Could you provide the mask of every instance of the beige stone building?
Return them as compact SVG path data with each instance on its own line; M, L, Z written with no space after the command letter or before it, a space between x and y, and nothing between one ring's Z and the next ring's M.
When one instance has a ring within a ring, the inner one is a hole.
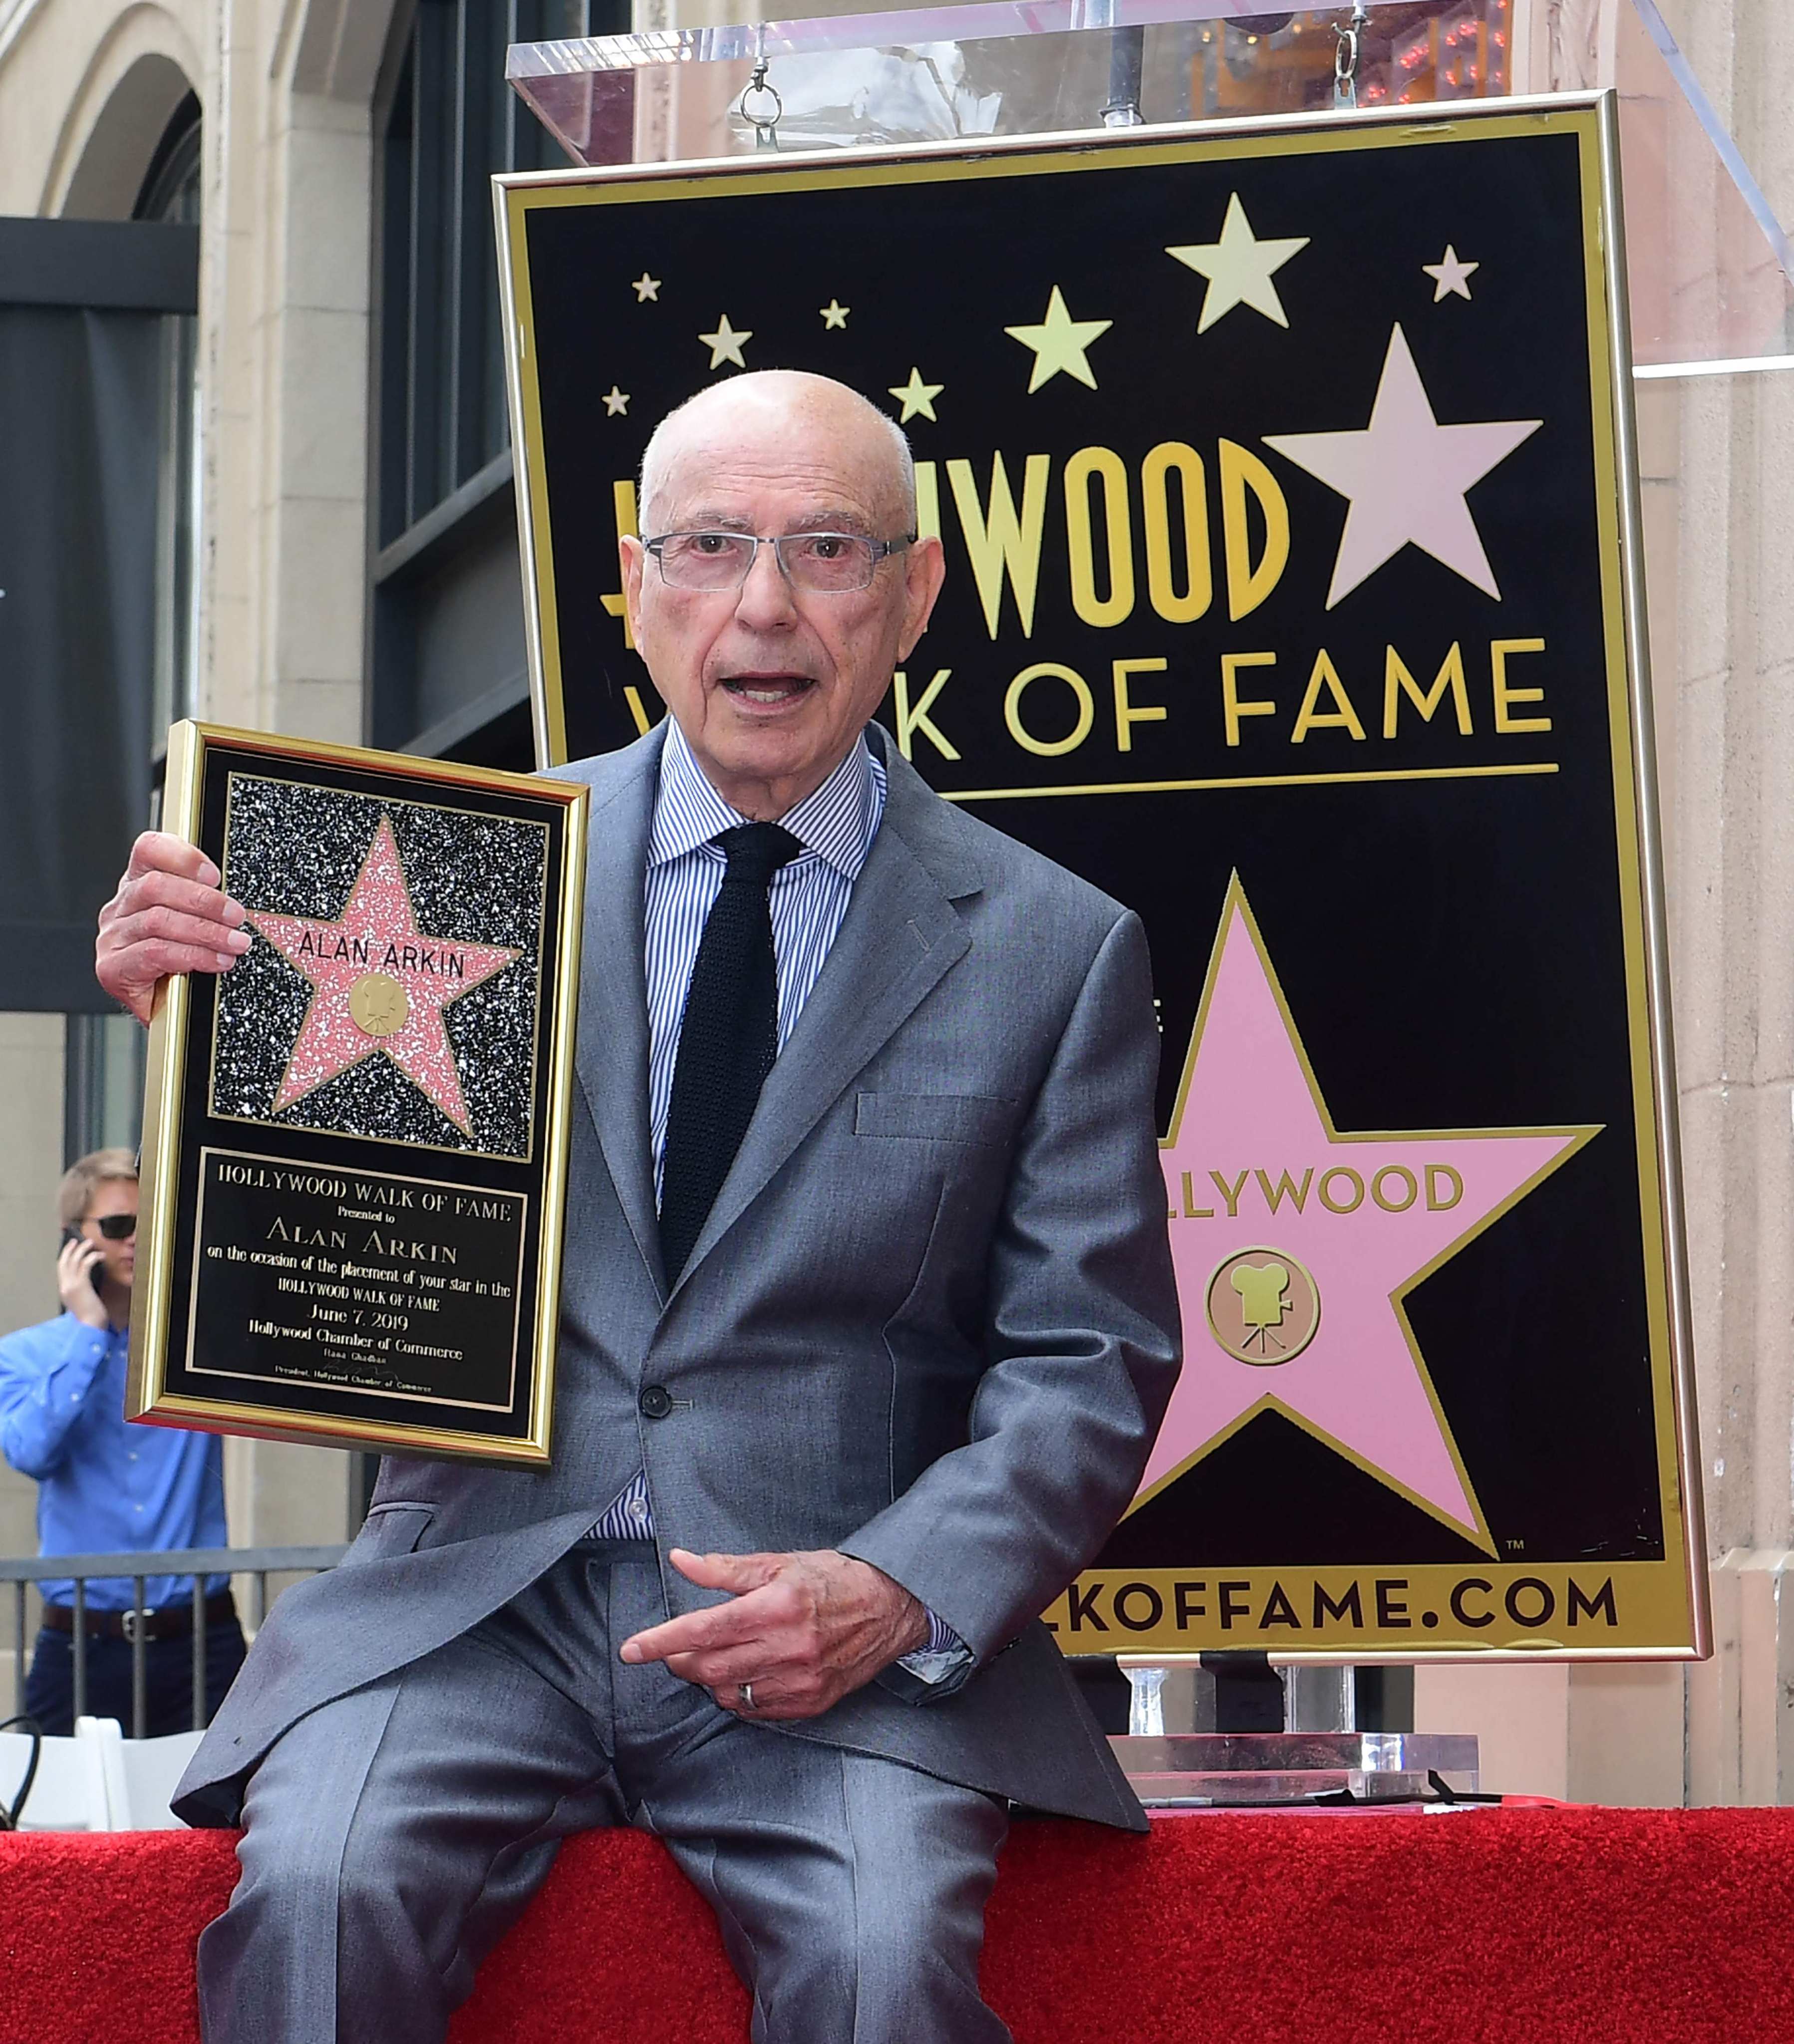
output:
M630 25L598 0L0 0L0 214L198 219L202 243L200 316L179 336L168 448L169 591L158 628L165 710L287 732L527 765L524 659L485 180L491 169L559 160L501 80L505 44ZM1428 1669L1416 1684L1419 1725L1483 1735L1485 1785L1625 1803L1794 1801L1794 1620L1783 1621L1779 1591L1794 1539L1794 367L1658 378L1641 383L1647 550L1705 1488L1719 1651L1704 1667ZM0 1326L53 1311L53 1188L67 1153L130 1134L136 1053L132 1024L0 1016ZM1794 220L1794 41L1767 0L1663 0L1662 13L1778 217ZM1661 242L1633 252L1690 333L1737 263L1736 197L1682 124L1640 158L1665 222ZM232 1442L226 1454L232 1539L255 1544L344 1538L357 1513L362 1471L336 1453ZM1512 89L1627 82L1631 0L1513 0L1502 47ZM637 142L670 154L715 131L718 96L693 84L679 102L643 100ZM32 1486L0 1470L0 1552L30 1551ZM754 10L637 0L637 27L663 28ZM767 15L849 10L766 4Z

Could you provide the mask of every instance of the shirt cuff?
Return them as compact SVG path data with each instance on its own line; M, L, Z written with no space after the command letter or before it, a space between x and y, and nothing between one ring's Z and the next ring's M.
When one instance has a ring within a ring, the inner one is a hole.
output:
M900 1658L897 1664L931 1686L936 1685L970 1662L970 1650L957 1633L931 1609L925 1609L930 1631L924 1646Z
M68 1404L74 1406L83 1404L109 1349L112 1335L110 1327L98 1329L77 1319L75 1324L88 1351L86 1358L81 1357L79 1343L67 1360L78 1363L86 1360L88 1369L86 1381L78 1389L66 1394Z

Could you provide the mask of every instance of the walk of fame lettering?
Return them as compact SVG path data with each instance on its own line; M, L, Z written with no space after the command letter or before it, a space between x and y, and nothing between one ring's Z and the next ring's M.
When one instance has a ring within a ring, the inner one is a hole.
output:
M362 1060L380 1055L466 1135L474 1132L443 1012L450 1004L512 964L522 955L516 948L455 942L420 932L390 817L382 816L340 919L330 921L252 910L246 917L250 926L310 982L313 990L272 1105L277 1115Z
M1029 759L1118 756L1114 770L1147 779L1193 752L1262 753L1314 743L1301 763L1362 768L1420 725L1461 746L1464 763L1511 764L1512 743L1550 733L1544 634L1476 629L1475 610L1459 609L1466 628L1457 639L1424 645L1395 619L1377 669L1320 644L1296 651L1285 628L1262 620L1235 644L1217 644L1212 620L1243 626L1292 582L1310 582L1328 613L1354 602L1385 566L1411 550L1431 559L1469 599L1499 602L1504 592L1469 499L1476 486L1542 428L1541 419L1459 423L1441 420L1405 328L1392 326L1378 381L1350 424L1335 431L1155 444L1135 460L1104 444L985 459L924 454L916 463L918 531L943 540L951 578L971 588L991 645L1028 642L1031 657L1009 668L968 655L935 670L926 715L909 707L920 690L906 671L893 687L895 736L906 758L958 762L967 716L994 698L1019 766ZM1073 320L1055 285L1042 322L1004 329L1034 352L1031 396L1060 375L1096 388L1087 354L1113 322ZM1036 621L1057 606L1044 582L1049 563L1066 577L1059 596L1079 626L1131 636L1105 663L1062 657L1035 640ZM908 382L889 385L903 421L935 423L942 389L911 364ZM1343 513L1293 513L1289 480L1307 474L1345 502ZM1247 292L1256 271L1231 279L1230 301L1273 314L1273 287ZM619 537L634 531L634 491L623 481L613 490ZM1274 247L1281 263L1307 244L1245 241L1255 261ZM1208 263L1220 245L1171 252ZM1161 628L1211 625L1191 642Z
M1238 878L1229 888L1162 1163L1184 1320L1186 1362L1142 1482L1142 1504L1266 1409L1275 1409L1393 1489L1492 1553L1489 1533L1402 1306L1408 1293L1592 1139L1594 1128L1345 1135L1335 1129Z

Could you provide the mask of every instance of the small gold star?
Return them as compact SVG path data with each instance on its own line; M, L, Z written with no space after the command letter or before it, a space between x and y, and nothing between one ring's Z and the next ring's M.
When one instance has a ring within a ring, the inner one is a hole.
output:
M644 271L641 277L633 282L632 287L636 292L639 303L651 300L657 301L662 280L657 279Z
M1071 318L1058 285L1052 286L1046 313L1041 323L1007 327L1003 331L1035 352L1028 389L1031 395L1061 371L1092 389L1098 386L1086 357L1086 348L1112 326L1110 320L1077 321Z
M740 367L747 367L742 352L742 344L752 337L752 329L733 330L726 313L720 314L715 332L699 333L698 340L711 349L710 368L713 371L727 360Z
M1169 246L1165 252L1208 280L1197 332L1205 332L1235 305L1246 305L1286 329L1289 324L1272 277L1308 243L1308 237L1256 238L1236 191L1230 198L1220 240L1213 244Z
M630 399L629 394L622 393L613 382L611 390L602 397L608 416L626 414Z
M829 305L819 309L825 328L845 328L851 308L842 305L832 298Z
M909 379L905 386L888 386L890 394L900 401L902 407L899 424L907 423L912 417L918 415L938 424L932 401L944 390L944 385L930 385L923 381L918 367L912 367Z

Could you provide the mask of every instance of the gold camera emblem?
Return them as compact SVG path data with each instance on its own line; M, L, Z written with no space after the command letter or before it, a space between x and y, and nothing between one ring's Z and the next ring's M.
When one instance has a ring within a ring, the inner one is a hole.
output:
M386 974L376 972L365 974L353 983L348 990L348 1004L352 1020L365 1035L380 1039L398 1032L409 1019L410 1001L404 985Z
M1299 1260L1277 1249L1257 1247L1234 1252L1217 1267L1207 1285L1205 1303L1208 1325L1218 1344L1235 1359L1256 1366L1273 1366L1291 1361L1311 1343L1320 1324L1321 1301L1318 1285L1311 1272Z

